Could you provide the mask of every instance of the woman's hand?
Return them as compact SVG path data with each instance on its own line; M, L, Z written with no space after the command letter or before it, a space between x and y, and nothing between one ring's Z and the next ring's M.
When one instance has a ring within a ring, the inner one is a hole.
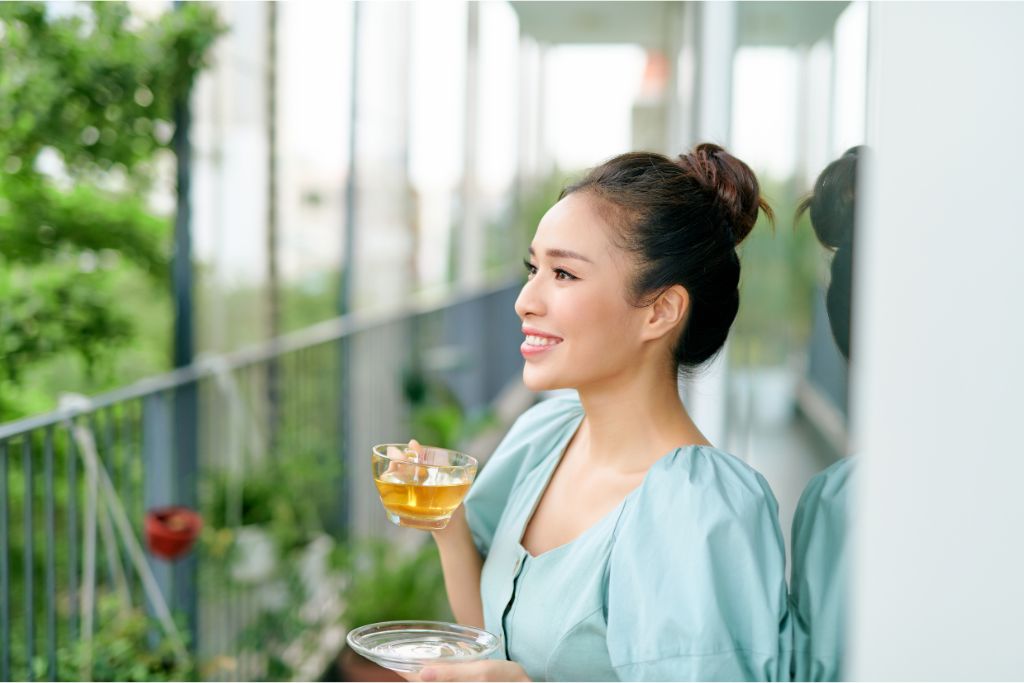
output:
M393 446L387 447L387 456L392 459L384 473L403 482L418 482L425 474L425 468L416 465L416 459L424 454L426 448L413 438L404 450ZM410 453L414 454L412 458L408 457Z
M434 665L422 668L418 673L400 673L408 681L531 681L520 665L514 662L503 660L480 660L482 661L444 665Z

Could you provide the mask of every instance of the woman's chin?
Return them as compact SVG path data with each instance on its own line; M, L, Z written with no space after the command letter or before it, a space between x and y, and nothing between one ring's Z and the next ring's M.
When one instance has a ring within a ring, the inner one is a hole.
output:
M556 382L531 368L527 365L524 369L523 374L523 384L531 391L536 393L544 391L551 391L568 387L563 383Z

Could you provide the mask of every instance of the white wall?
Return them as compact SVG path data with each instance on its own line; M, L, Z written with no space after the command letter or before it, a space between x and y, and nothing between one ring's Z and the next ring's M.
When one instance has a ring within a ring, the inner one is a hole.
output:
M853 596L852 679L1024 679L1024 382L1024 324L1020 285L1024 250L1024 93L1019 80L1024 62L1024 4L876 3L871 6L868 129L875 162L866 178L866 209L858 238L854 355L854 436L860 457L858 509L859 557Z

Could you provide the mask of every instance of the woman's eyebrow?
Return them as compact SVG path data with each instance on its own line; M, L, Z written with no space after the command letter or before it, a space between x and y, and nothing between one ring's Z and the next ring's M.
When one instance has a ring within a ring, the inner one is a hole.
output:
M548 257L557 258L566 258L582 260L589 263L593 263L593 261L587 257L575 252L568 250L555 248L557 249L549 249L545 252ZM536 256L535 251L531 245L528 250L531 256Z

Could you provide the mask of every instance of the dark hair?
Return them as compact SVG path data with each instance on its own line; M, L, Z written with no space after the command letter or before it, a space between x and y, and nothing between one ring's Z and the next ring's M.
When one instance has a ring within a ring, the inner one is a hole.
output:
M636 152L620 155L591 170L582 180L565 188L559 198L578 192L588 192L600 199L611 224L619 229L619 246L636 257L637 267L626 296L634 306L646 306L671 285L681 284L690 295L689 317L672 354L677 367L689 370L711 359L723 346L738 309L740 264L735 248L753 229L760 210L773 219L771 208L760 195L759 184L751 168L716 144L704 143L673 160L661 154Z
M863 155L865 147L857 146L848 150L838 159L829 164L817 178L812 194L803 200L797 208L797 219L809 209L812 226L821 244L835 252L831 264L831 277L826 296L826 307L833 336L842 354L849 360L852 300L852 280L857 172L858 161Z

